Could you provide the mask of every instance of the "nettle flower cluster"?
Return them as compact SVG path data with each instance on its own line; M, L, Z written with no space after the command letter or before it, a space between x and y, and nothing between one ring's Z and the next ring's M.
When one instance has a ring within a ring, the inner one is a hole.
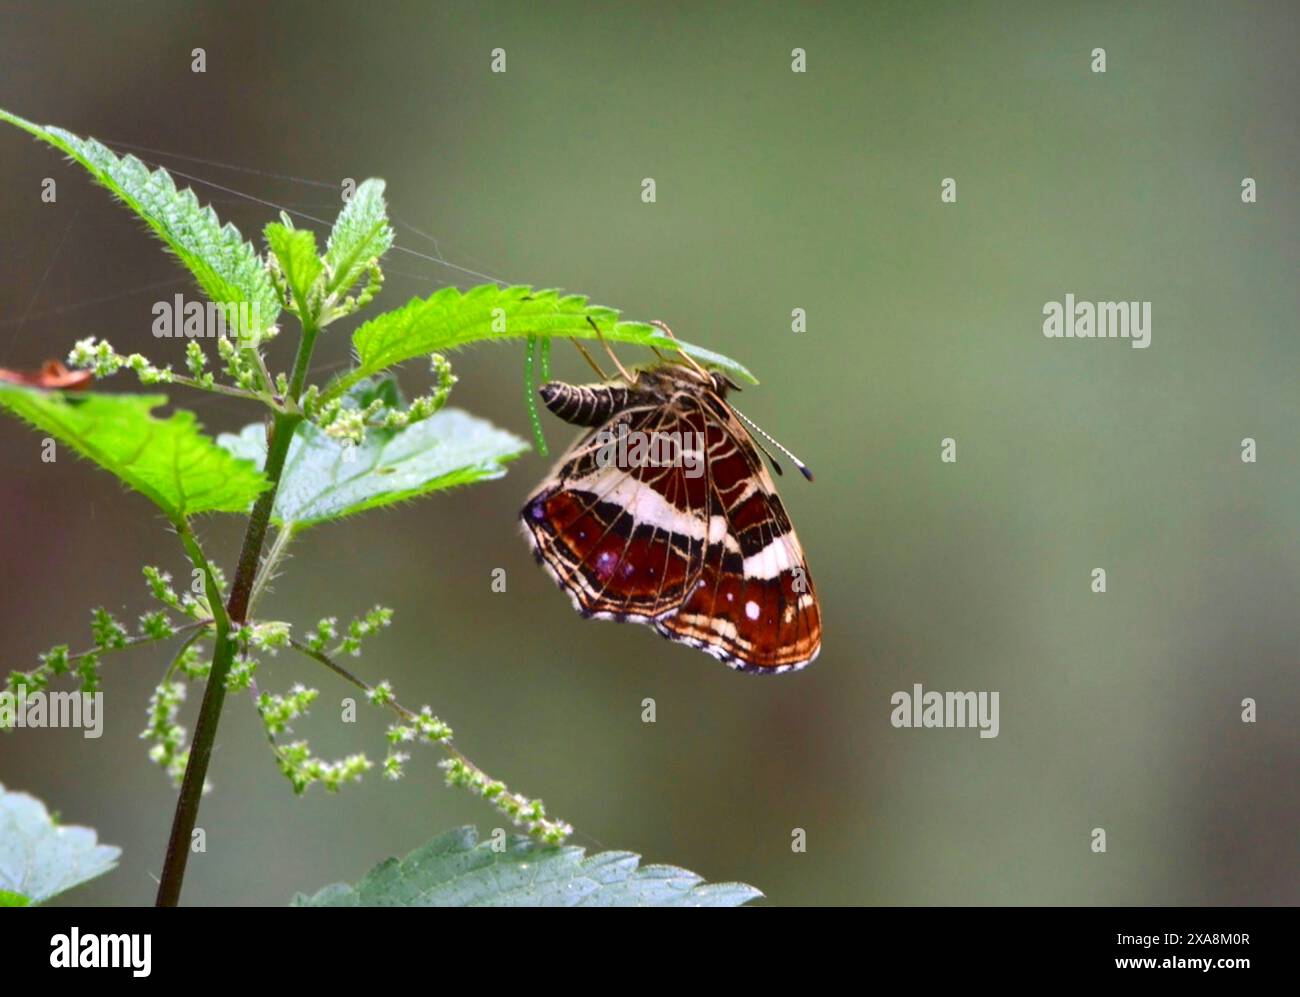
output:
M430 355L430 371L434 377L434 387L428 394L418 397L407 406L393 405L382 397L375 397L361 407L351 395L322 401L318 386L310 386L302 397L303 411L307 418L322 429L331 438L356 445L365 441L367 429L403 429L429 418L442 409L457 379L445 357L436 353Z
M320 690L297 683L284 694L258 689L261 660L287 648L324 665L363 692L368 703L396 714L386 731L387 752L380 765L385 780L400 780L411 755L404 748L421 743L445 748L452 756L440 763L449 785L469 789L487 799L503 814L543 841L559 843L573 830L566 823L548 818L542 802L511 792L505 784L488 776L451 745L453 730L426 705L414 712L401 705L389 680L369 685L338 663L338 656L360 657L363 641L391 625L393 610L378 605L340 629L337 617L322 618L301 640L294 638L291 624L284 621L254 621L238 627L227 637L238 649L225 681L226 690L249 693L280 769L299 795L316 783L333 793L346 783L359 781L376 764L364 753L354 753L333 761L316 756L306 739L283 740L319 697ZM106 655L152 643L184 637L149 700L146 724L139 736L149 743L148 755L179 786L189 760L188 731L178 720L190 683L207 681L211 672L215 623L206 594L175 591L169 573L148 565L142 570L151 596L163 607L140 615L134 632L102 607L92 610L90 647L74 652L64 643L40 655L34 670L10 672L6 686L16 699L44 690L59 676L76 676L82 693L93 694L101 689L100 663Z
M562 843L573 830L570 824L548 817L543 802L511 791L503 782L486 774L452 745L453 730L426 705L414 712L400 703L387 679L370 685L336 662L340 655L360 657L363 640L391 625L393 610L378 605L340 630L337 617L321 618L302 641L294 638L290 622L256 619L233 627L226 638L237 647L223 683L228 692L249 692L279 767L298 795L317 783L332 792L363 777L376 764L362 751L332 761L314 754L307 739L284 740L320 696L320 690L296 684L283 694L259 689L257 678L262 659L287 648L322 664L361 690L370 704L390 710L398 718L387 726L387 751L380 765L384 780L401 780L411 756L405 747L419 743L443 747L452 756L440 762L447 784L479 794L515 824L546 843ZM63 644L42 655L37 669L10 675L10 691L43 689L52 677L76 670L87 693L99 689L98 664L105 653L180 636L186 637L150 698L142 738L150 744L149 755L179 787L189 762L188 733L179 721L190 681L206 682L212 669L212 651L203 644L217 639L215 618L203 584L180 594L172 587L170 574L150 565L143 569L150 593L164 608L142 615L134 635L101 607L92 612L93 647L74 654ZM90 370L100 379L130 369L144 384L181 383L200 389L245 394L269 405L298 411L327 436L350 446L365 443L367 430L401 430L427 419L442 409L456 380L449 362L439 353L430 354L434 389L404 407L393 390L379 391L359 405L354 393L322 401L320 387L308 386L297 405L288 400L288 377L282 373L273 380L260 361L260 350L238 349L233 338L219 337L216 342L230 385L220 385L206 368L207 359L198 341L186 344L187 378L136 354L122 356L107 341L90 338L78 342L68 357L69 367ZM382 284L382 270L371 260L368 290L331 312L337 318L363 307ZM284 549L274 546L255 586L263 589ZM282 281L276 281L286 309L293 310L296 302ZM214 562L207 563L219 589L226 589L225 575ZM331 309L330 301L315 291L308 299Z
M434 384L428 392L407 404L396 394L377 394L362 407L351 393L323 391L321 385L305 384L306 368L271 374L262 349L280 334L279 324L265 319L256 299L250 308L232 301L216 302L215 312L222 318L213 337L220 369L214 371L200 341L191 338L185 346L185 374L175 372L170 364L158 364L139 353L122 354L106 339L91 336L77 341L67 357L68 366L104 379L127 369L144 385L176 384L264 403L272 412L301 415L331 438L356 445L364 442L368 429L401 430L428 419L443 408L457 379L444 354L428 353ZM383 182L370 180L356 190L337 223L328 252L317 256L314 234L296 228L290 216L282 211L279 222L267 225L263 233L270 249L263 263L267 285L274 292L275 309L297 316L312 340L326 327L367 307L384 287L384 275L379 259L391 246L392 231L383 212ZM359 242L358 252L333 252L335 245L346 245L340 235Z

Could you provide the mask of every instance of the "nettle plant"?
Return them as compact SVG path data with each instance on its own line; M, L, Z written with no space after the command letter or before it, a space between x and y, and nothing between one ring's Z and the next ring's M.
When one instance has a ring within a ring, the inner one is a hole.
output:
M323 247L284 213L263 228L264 254L167 174L101 144L0 111L0 118L66 154L140 218L192 275L223 325L222 336L185 342L184 373L137 353L124 356L104 338L85 338L72 344L67 364L100 380L127 370L148 388L170 385L243 399L261 420L215 439L202 433L193 413L177 407L167 419L152 413L170 401L163 393L63 392L37 376L0 382L0 406L115 475L162 510L193 570L193 584L178 584L158 567L144 566L144 589L153 603L131 628L102 607L92 612L90 646L59 645L41 655L35 668L9 674L0 725L17 727L23 704L60 682L76 682L83 693L98 693L105 661L143 645L173 642L176 649L148 704L142 737L179 792L157 898L160 905L177 904L226 694L249 693L279 768L297 794L317 785L333 792L373 771L398 781L419 745L440 750L446 782L479 795L524 834L479 842L472 827L443 834L401 861L389 858L354 887L337 885L295 902L315 904L536 902L740 904L759 893L740 884L703 885L697 876L672 867L642 866L626 852L586 856L565 842L573 828L475 764L455 744L452 729L427 706L408 708L386 679L367 680L341 663L392 621L392 610L378 605L343 624L330 615L306 627L257 616L258 604L295 534L385 505L503 476L506 464L529 448L521 438L446 404L455 379L446 352L491 339L525 341L528 409L542 449L532 380L554 337L594 338L688 352L699 361L752 381L742 366L577 296L519 286L448 287L366 320L351 334L355 365L322 385L309 381L314 347L331 325L372 305L383 284L382 260L393 244L381 180L366 180L347 199ZM34 882L72 885L78 861L101 873L117 856L81 833L70 848L55 826L37 800L0 788L0 903L38 902L53 893ZM321 758L293 730L321 693L301 684L273 692L275 654L298 653L362 692L369 703L392 714L382 758L358 751L338 759ZM217 512L245 517L248 526L231 576L205 551L197 525ZM431 368L432 387L411 401L403 396L390 370L419 357ZM279 373L268 367L267 343L296 326L297 346L291 369ZM203 688L192 738L179 720L191 686Z

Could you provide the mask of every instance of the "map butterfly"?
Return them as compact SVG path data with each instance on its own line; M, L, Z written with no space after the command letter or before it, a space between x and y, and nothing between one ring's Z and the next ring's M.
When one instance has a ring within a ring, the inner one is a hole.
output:
M770 675L800 669L815 660L821 643L821 613L801 547L753 438L726 397L737 386L722 374L677 361L666 361L615 382L582 385L551 381L538 390L546 407L559 418L587 429L525 503L521 515L525 535L539 561L584 617L648 624L665 637L699 649L740 671ZM648 459L636 449L611 445L619 440L683 440L677 460Z

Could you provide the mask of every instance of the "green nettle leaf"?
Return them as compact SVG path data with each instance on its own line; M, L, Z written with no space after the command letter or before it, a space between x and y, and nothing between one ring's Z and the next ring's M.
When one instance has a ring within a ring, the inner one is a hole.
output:
M191 189L178 190L169 174L161 168L152 172L134 156L119 157L94 139L84 139L55 126L43 127L0 109L0 121L6 121L68 155L142 219L161 238L195 278L209 299L226 306L227 329L241 337L243 346L254 346L276 322L280 308L278 298L258 253L230 223L223 225L211 207L202 207Z
M355 887L340 883L325 887L313 896L297 895L291 905L318 907L359 906L682 906L735 907L762 896L760 891L743 883L705 884L698 875L680 868L658 865L640 867L638 855L626 852L603 852L586 858L583 848L542 846L524 837L512 836L498 852L490 841L479 843L475 827L466 827L439 836L401 859L391 858L374 867Z
M483 340L552 336L593 339L598 335L590 323L594 321L606 340L657 348L670 353L681 347L702 364L718 367L738 380L752 384L758 382L744 366L728 357L673 339L648 323L618 321L618 310L589 304L585 296L514 286L483 285L465 292L453 287L443 288L426 299L412 299L407 305L367 321L352 335L359 366L326 389L325 399L338 396L360 380L414 357L450 350Z
M393 242L393 232L389 225L383 195L385 187L384 181L377 179L367 179L355 190L337 219L328 241L325 262L331 272L327 290L331 294L345 294L366 271L371 261L382 257Z
M0 783L0 906L26 906L43 902L75 886L104 874L116 866L121 853L119 848L98 843L95 831L86 827L56 825L41 801L25 793L9 791Z
M323 270L323 265L319 257L315 236L310 230L291 228L279 223L269 223L264 230L264 235L269 247L274 254L293 297L295 307L302 309L308 298L308 293Z
M448 488L501 477L505 472L504 463L527 451L527 444L516 436L457 409L446 409L401 430L370 429L360 445L339 442L308 421L300 424L290 447L272 515L280 526L296 530ZM264 426L256 424L245 427L238 436L222 433L217 442L233 454L263 465L266 451Z
M92 394L71 398L38 390L5 385L0 386L0 405L95 462L156 503L177 524L186 516L206 512L245 512L254 499L270 485L262 473L247 461L237 459L201 432L192 412L178 411L165 420L152 417L151 410L167 402L166 395Z

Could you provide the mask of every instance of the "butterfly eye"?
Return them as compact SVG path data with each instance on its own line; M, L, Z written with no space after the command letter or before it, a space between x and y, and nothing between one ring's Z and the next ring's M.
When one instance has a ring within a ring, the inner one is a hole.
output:
M713 390L720 396L725 398L728 391L741 391L740 385L738 385L725 374L720 372L714 372L710 375L713 382Z

